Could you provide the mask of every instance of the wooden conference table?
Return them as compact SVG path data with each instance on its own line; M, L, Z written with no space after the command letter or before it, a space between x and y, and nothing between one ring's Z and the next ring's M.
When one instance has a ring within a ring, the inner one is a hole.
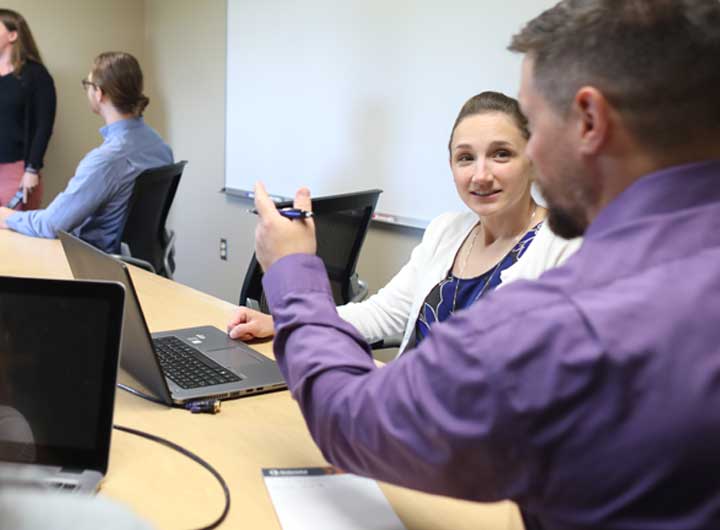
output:
M221 528L234 529L247 528L281 530L261 475L261 468L322 466L327 464L312 440L297 406L287 391L254 396L223 402L222 412L216 415L198 414L157 405L118 390L114 422L168 438L203 457L225 477L232 494L231 510ZM180 454L150 441L114 430L109 471L100 493L125 504L160 529L185 529L203 526L216 519L223 507L223 496L220 487L207 471ZM380 485L396 512L409 530L453 529L519 530L523 528L517 508L512 503L480 504L429 495L385 484ZM235 306L183 285L131 267L131 271L151 332L207 324L223 329ZM39 277L66 279L72 277L59 241L29 238L6 230L0 230L0 275ZM271 342L252 345L262 353L272 357ZM120 380L135 384L126 373L121 373Z

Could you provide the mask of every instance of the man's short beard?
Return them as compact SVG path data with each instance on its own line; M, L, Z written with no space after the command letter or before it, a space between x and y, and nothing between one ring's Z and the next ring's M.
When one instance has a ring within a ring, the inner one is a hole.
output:
M587 228L588 224L583 215L579 212L569 212L568 210L548 204L548 209L547 219L550 229L557 235L566 239L571 239L584 235Z
M566 239L571 239L583 236L589 225L588 214L587 216L588 205L596 204L597 192L577 179L573 180L568 180L558 193L555 187L549 185L547 191L544 186L539 186L547 204L547 219L550 229L559 236ZM578 170L571 173L577 174Z

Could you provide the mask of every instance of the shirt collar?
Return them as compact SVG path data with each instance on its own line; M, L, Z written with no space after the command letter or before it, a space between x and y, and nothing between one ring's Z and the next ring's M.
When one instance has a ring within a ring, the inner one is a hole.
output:
M602 233L641 218L720 201L720 160L710 160L669 167L644 176L631 185L603 209L589 227L585 235L586 239L596 237Z
M106 125L99 129L100 134L106 139L122 132L139 127L144 123L143 117L137 117L135 118L130 118L118 121L108 125Z

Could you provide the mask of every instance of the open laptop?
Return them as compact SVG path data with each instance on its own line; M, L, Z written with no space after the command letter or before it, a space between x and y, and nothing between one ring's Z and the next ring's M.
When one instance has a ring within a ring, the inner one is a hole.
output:
M226 333L212 326L195 327L150 334L129 271L124 263L106 254L71 234L60 232L59 236L74 277L80 279L95 279L120 282L126 287L126 297L121 366L156 396L168 404L182 404L192 400L212 398L225 399L286 388L286 384L275 362L241 342L230 339Z
M115 283L0 277L0 487L36 487L94 493L108 468L124 299L124 286Z

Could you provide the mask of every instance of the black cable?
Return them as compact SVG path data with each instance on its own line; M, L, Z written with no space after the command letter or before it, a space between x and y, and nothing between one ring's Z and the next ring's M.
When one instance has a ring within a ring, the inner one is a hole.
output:
M121 383L117 383L117 387L126 391L136 396L158 404L166 405L166 403L158 398L154 396L144 393L126 385Z
M225 505L223 511L216 521L197 530L211 530L218 527L226 518L230 508L231 501L229 488L222 475L207 462L197 455L175 443L161 437L131 428L115 424L113 428L120 431L136 435L166 446L184 455L200 465L210 472L220 484L223 490L225 501Z

